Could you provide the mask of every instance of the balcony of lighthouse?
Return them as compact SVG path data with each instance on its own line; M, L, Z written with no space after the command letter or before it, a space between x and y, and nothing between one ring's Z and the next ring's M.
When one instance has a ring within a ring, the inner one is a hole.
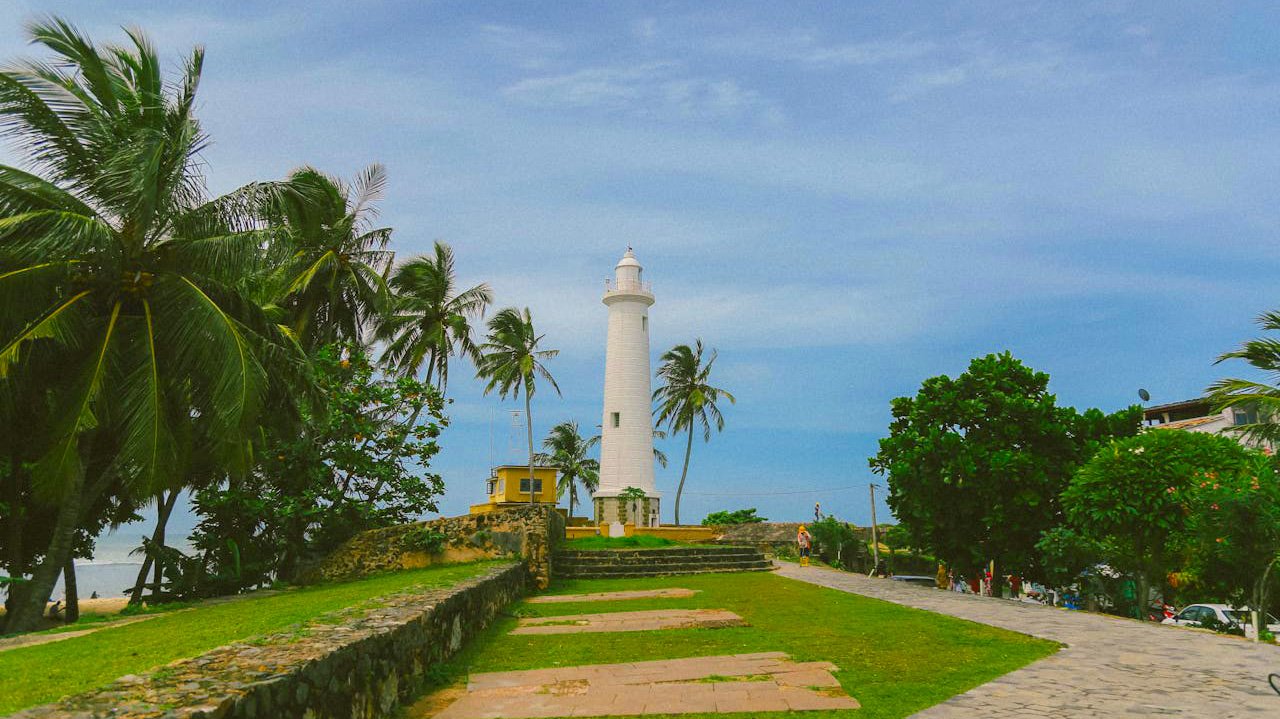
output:
M652 283L635 280L606 278L605 283L605 298L618 295L640 295L646 297L652 301L654 297L652 290Z

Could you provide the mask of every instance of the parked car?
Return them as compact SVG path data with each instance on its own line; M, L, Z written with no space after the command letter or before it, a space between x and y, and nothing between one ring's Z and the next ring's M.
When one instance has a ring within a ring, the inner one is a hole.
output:
M1247 609L1237 609L1225 604L1214 604L1205 603L1189 605L1173 616L1163 620L1162 624L1185 626L1200 626L1216 624L1240 628L1246 637L1253 639L1256 635L1256 630L1252 625L1252 612ZM1272 615L1266 614L1266 629L1274 634L1280 634L1280 621Z
M935 577L906 575L895 575L891 577L892 580L911 584L936 588L937 584Z

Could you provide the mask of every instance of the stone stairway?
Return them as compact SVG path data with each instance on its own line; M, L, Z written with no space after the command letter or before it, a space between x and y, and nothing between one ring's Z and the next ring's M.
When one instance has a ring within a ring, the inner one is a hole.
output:
M568 578L618 578L691 574L715 572L764 571L772 569L772 564L759 549L751 547L725 546L691 546L649 549L601 550L562 550L554 554L552 564L552 576Z

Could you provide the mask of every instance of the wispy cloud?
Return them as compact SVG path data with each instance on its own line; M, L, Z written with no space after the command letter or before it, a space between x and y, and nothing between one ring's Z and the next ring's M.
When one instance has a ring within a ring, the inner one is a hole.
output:
M615 112L623 112L655 118L712 119L754 116L771 122L781 120L780 111L757 91L744 87L735 79L698 76L689 74L681 62L656 61L628 66L610 66L585 68L566 73L529 77L503 88L502 96L532 107L566 109L594 109Z

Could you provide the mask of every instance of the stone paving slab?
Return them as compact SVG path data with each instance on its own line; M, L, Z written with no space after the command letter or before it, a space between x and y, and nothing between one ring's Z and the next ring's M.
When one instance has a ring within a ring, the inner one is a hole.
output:
M510 633L520 635L545 634L611 633L616 632L647 631L692 628L717 628L737 626L745 626L744 620L734 612L720 609L665 609L639 611L522 618Z
M1280 671L1280 647L1243 641L1236 638L1091 613L938 590L818 567L781 563L779 574L790 578L1031 635L1067 645L1055 654L914 715L929 719L982 716L987 718L1022 717L1130 717L1152 715L1222 719L1280 717L1280 698L1267 685L1267 673Z
M828 710L859 708L858 702L844 693L830 672L837 668L828 662L793 663L785 652L761 653L479 674L472 676L465 693L435 717L439 719L531 719L537 717L589 717L626 715Z
M635 590L595 593L563 595L545 595L528 598L525 602L533 604L609 601L658 598L688 598L697 594L701 590L694 590L683 588L664 588L649 590Z

